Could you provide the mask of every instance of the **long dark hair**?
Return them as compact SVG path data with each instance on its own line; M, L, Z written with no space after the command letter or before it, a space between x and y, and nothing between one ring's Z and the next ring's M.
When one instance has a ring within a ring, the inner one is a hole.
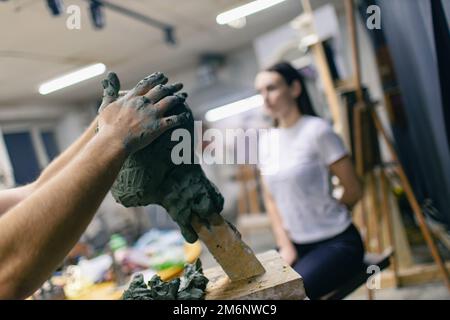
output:
M276 64L264 70L270 72L275 72L281 75L290 87L294 81L299 81L301 88L301 94L297 97L296 101L298 109L302 115L306 115L317 116L314 110L308 94L306 86L303 77L290 63L284 61Z

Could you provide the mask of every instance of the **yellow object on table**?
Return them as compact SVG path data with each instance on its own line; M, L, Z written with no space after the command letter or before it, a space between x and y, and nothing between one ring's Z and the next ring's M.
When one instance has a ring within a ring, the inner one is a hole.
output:
M184 248L185 258L186 262L190 264L193 263L200 257L202 248L201 244L199 240L192 244L185 242ZM163 281L168 281L182 274L183 268L182 266L174 266L172 267L158 271L157 273Z

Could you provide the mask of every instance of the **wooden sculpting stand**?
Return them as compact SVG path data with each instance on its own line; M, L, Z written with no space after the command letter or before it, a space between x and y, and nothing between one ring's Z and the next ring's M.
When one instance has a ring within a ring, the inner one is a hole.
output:
M263 275L244 280L236 281L231 281L219 266L204 271L204 275L210 280L207 287L206 294L206 300L229 300L233 299L244 300L303 300L307 298L305 292L301 276L292 269L289 265L284 262L279 254L274 250L257 255L257 257L267 271ZM234 262L242 268L246 268L245 264L241 264L238 260Z

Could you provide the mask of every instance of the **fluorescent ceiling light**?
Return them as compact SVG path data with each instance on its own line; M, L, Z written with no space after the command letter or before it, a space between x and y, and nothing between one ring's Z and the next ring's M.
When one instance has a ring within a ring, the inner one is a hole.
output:
M208 111L205 115L206 120L212 122L220 120L252 109L257 108L262 106L264 102L262 96L258 94L245 99L240 100L223 106L218 107Z
M216 22L221 25L230 23L230 22L247 16L268 8L286 0L256 0L241 6L219 14L216 18Z
M91 65L70 73L54 79L44 83L39 87L39 94L45 95L72 85L86 80L102 74L106 71L106 66L101 63Z

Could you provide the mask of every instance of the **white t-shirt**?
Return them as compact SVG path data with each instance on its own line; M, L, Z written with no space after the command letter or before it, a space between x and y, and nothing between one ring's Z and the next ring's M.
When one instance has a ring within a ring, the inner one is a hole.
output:
M334 236L344 231L351 224L351 218L347 208L332 197L331 192L329 165L344 157L347 153L342 141L326 121L318 117L302 116L294 125L288 128L277 128L273 129L278 136L279 145L262 137L260 143L260 169L264 175L264 169L270 166L272 171L263 177L274 199L281 216L284 227L292 241L299 244L309 243L323 240ZM273 172L274 161L279 169Z

